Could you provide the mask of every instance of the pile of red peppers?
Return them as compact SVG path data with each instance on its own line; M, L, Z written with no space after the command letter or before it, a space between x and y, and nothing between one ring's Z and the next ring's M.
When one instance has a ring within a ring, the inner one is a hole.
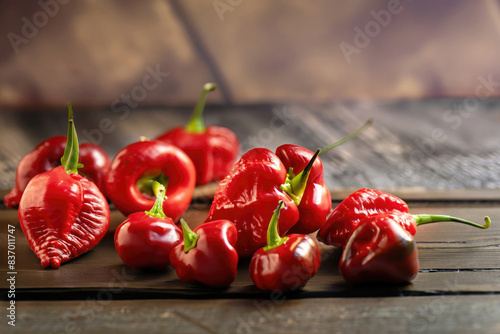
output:
M67 136L55 136L44 141L20 161L16 171L15 188L3 199L6 206L17 207L20 224L30 246L45 267L57 268L62 264L92 249L105 235L109 227L110 213L106 197L127 217L114 233L115 248L122 261L133 269L164 270L171 265L181 281L213 287L227 287L236 279L240 257L250 258L249 275L257 288L266 291L295 291L301 289L318 271L321 261L320 246L312 235L317 231L317 240L343 249L338 269L347 282L356 283L377 281L398 283L411 281L418 274L419 266L417 248L414 238L419 225L439 221L452 221L488 229L491 220L486 216L484 226L456 217L440 215L411 215L407 204L396 196L373 189L362 188L348 196L333 211L330 192L325 183L321 155L358 135L370 125L371 120L354 132L335 143L314 152L298 145L283 144L273 152L265 148L254 148L248 151L236 162L240 147L237 136L229 129L217 126L205 126L203 116L207 94L215 89L215 85L209 82L203 88L201 96L187 125L170 130L153 140L143 139L121 149L111 161L103 149L93 144L78 144L71 104L68 105L69 123ZM182 216L191 203L195 186L219 181L208 215L203 223L192 231Z

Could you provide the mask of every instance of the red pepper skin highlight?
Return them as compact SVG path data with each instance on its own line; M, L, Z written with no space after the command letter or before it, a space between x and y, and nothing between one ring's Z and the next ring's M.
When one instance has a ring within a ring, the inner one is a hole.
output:
M274 211L281 199L284 203L278 228L280 235L284 234L299 220L299 211L297 206L291 198L280 187L286 180L287 170L277 155L265 148L254 148L245 153L235 165L229 175L220 182L217 188L206 222L222 219L230 220L236 225L238 232L238 240L236 248L240 257L249 257L261 247L265 245L268 226Z
M417 275L419 267L417 248L413 236L401 226L414 219L410 214L398 212L383 212L360 220L358 228L351 235L343 251L339 266L340 271L345 280L352 283L375 282L385 282L398 283L409 282Z
M16 170L15 185L11 192L4 197L4 202L7 207L17 207L21 199L23 193L28 183L34 176L52 169L59 165L65 149L66 143L66 136L55 136L45 140L37 145L35 149L23 157L19 163ZM85 165L79 171L98 186L101 192L104 188L103 180L110 167L111 161L109 157L101 147L92 143L85 143L80 145L80 151L79 162Z
M196 178L194 165L187 155L180 149L172 145L156 140L147 140L128 145L117 153L112 162L111 168L106 179L106 189L110 199L118 210L127 216L135 212L148 210L154 205L155 197L150 186L145 180L166 179L165 183L167 200L163 204L163 211L176 222L186 210L191 202ZM144 188L140 189L142 179ZM148 188L151 193L145 193Z
M234 280L237 273L238 255L235 246L237 239L237 230L232 222L225 220L219 220L201 225L189 233L197 235L195 242L188 246L189 250L186 251L186 242L183 242L174 248L170 255L170 262L175 269L178 276L182 281L189 283L199 283L213 287L225 287L230 285ZM188 232L184 231L185 235L185 239Z
M304 193L298 207L300 216L298 222L292 227L288 233L309 234L314 232L321 228L326 222L326 218L332 207L331 195L325 183L324 178L323 165L319 156L314 162L309 175ZM294 176L302 171L310 161L315 153L301 146L289 144L285 144L276 149L276 154L285 166L286 170L293 169Z
M169 257L173 248L182 242L182 231L174 224L173 220L167 217L165 218L152 217L143 212L137 212L129 215L125 221L119 225L115 233L114 241L117 252L124 263L134 269L149 268L147 269L161 270L166 268L170 265Z
M326 223L318 232L318 239L326 244L344 247L350 236L359 225L361 220L373 215L384 212L393 211L397 211L403 213L409 213L408 205L401 199L391 194L376 190L365 188L361 188L347 197L328 215ZM412 235L416 235L416 225L414 221L403 221L405 229Z

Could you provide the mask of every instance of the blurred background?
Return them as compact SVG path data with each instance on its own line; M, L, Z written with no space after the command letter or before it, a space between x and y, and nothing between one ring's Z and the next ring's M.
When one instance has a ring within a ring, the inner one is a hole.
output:
M272 2L241 0L148 0L144 1L122 0L97 1L42 0L38 1L1 1L0 10L0 79L0 106L12 108L60 106L70 100L81 106L108 106L123 93L140 84L150 68L170 73L157 88L148 91L140 105L190 105L197 99L201 85L209 80L217 82L220 89L210 98L214 103L234 105L287 101L330 101L340 99L397 99L473 95L480 76L493 76L500 83L498 60L500 53L500 1L432 0L322 1L277 0Z
M356 187L445 189L464 188L500 188L500 99L500 0L469 1L453 0L300 1L202 0L119 0L100 1L41 0L37 1L0 1L0 143L0 189L12 187L17 162L38 143L49 136L65 134L66 104L70 100L77 111L76 122L81 140L99 143L112 156L122 147L144 135L154 137L174 126L185 124L205 82L214 81L219 88L209 96L207 123L231 127L241 139L243 151L258 145L274 149L282 143L296 143L312 149L325 146L357 128L370 116L376 123L362 137L331 152L324 160L328 186L335 188Z

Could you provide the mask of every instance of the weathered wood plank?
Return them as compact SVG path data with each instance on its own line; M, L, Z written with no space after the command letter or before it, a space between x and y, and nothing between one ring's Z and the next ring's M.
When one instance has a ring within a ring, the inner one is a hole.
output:
M91 299L79 301L20 301L16 303L17 311L16 328L9 328L5 320L0 323L0 331L29 333L90 332L96 333L107 332L134 333L145 330L149 333L301 333L374 333L378 332L389 333L498 333L500 329L500 295L486 295L484 296L438 296L403 298L322 298L289 300L279 295L272 299L231 299L209 300L146 300L124 301ZM8 303L2 302L0 305L4 310Z

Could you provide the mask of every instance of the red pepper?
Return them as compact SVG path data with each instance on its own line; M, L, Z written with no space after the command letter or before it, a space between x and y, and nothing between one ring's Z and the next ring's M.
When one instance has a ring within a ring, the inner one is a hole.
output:
M299 212L299 221L292 227L288 233L310 234L322 227L326 221L326 217L330 211L332 204L330 192L325 183L323 172L323 165L321 160L317 157L312 166L311 171L307 180L303 194L298 206ZM297 145L286 144L277 148L276 154L283 163L288 172L288 178L293 179L295 176L294 171L302 172L309 162L313 158L314 153L307 149Z
M350 237L342 254L339 266L340 271L345 280L352 283L357 283L377 281L398 283L411 281L417 275L419 268L417 249L413 236L406 230L402 226L407 218L412 219L411 215L398 212L383 212L363 219L359 222L359 226Z
M4 202L7 207L17 207L21 199L23 193L28 183L34 176L52 169L59 165L65 149L67 138L64 136L54 136L42 142L32 151L22 158L17 167L16 172L15 185L11 192L4 197ZM111 163L110 159L104 150L98 145L91 143L80 144L79 161L84 166L79 168L79 172L97 185L101 191L104 189L104 178L109 169Z
M269 291L294 291L304 286L317 272L319 268L321 260L321 253L318 245L309 236L300 234L291 234L281 238L277 229L280 212L284 201L280 201L277 209L275 210L270 222L267 234L267 245L255 252L252 258L249 269L250 277L258 289Z
M201 96L190 120L185 127L177 127L159 136L158 139L174 145L180 148L188 155L195 165L196 171L196 183L200 185L215 181L221 180L228 174L237 158L239 151L239 142L237 137L232 131L227 128L218 126L205 126L203 118L203 114L207 93L214 90L216 86L212 83L207 83L204 86Z
M378 213L391 212L399 212L402 216L397 220L405 230L407 230L412 236L416 234L417 226L422 224L443 221L450 221L462 223L481 228L487 228L489 224L485 227L481 225L456 217L441 215L409 215L409 210L407 204L401 199L391 194L376 190L367 188L361 188L344 199L330 214L325 225L318 233L318 239L325 243L342 247L346 245L348 239L365 218L369 218ZM490 218L485 217L485 220Z
M28 244L41 261L41 266L57 268L63 263L88 251L100 241L108 229L110 221L110 214L108 205L106 200L95 184L77 173L79 148L76 131L74 125L71 104L68 104L69 116L68 141L61 161L62 165L51 170L37 175L29 182L20 201L18 215L21 227L27 238Z
M278 228L281 235L287 232L297 221L299 217L298 207L288 193L280 188L287 182L287 170L279 158L272 152L264 148L254 148L245 153L235 165L229 175L218 184L206 222L222 219L230 220L235 224L238 230L238 241L236 246L239 256L250 256L258 249L266 244L267 229L273 212L281 199L284 203L283 213ZM295 193L294 197L300 197L302 193ZM298 186L302 191L304 187Z
M186 222L181 218L181 222L184 238L184 242L175 247L170 256L170 261L180 279L188 283L200 283L208 286L217 287L222 287L229 286L234 280L237 273L238 255L235 246L237 239L237 232L236 228L232 222L225 220L219 220L200 225L193 231L190 230Z
M485 217L485 225L481 225L455 217L438 215L415 215L395 210L393 211L381 212L366 216L358 222L358 226L350 236L342 254L339 266L340 272L347 281L355 283L374 281L393 282L407 282L413 279L418 272L419 266L417 251L413 235L409 230L414 231L418 225L441 221L452 221L466 224L476 227L485 229L489 227L491 223L489 217Z
M288 179L300 180L297 176L302 172L310 161L314 160L307 182L302 185L305 187L302 197L296 202L298 206L300 215L298 222L292 227L288 233L311 234L324 226L326 218L331 209L332 205L330 192L324 181L323 165L321 159L313 159L314 153L306 148L296 145L286 144L277 148L276 153L288 171ZM348 141L361 133L372 124L372 120L368 120L362 127L338 141L322 149L317 153L318 157L332 149ZM295 186L291 181L288 185Z
M170 254L174 247L181 243L182 231L174 224L173 220L165 215L162 208L163 203L165 199L165 187L154 180L153 187L157 198L153 207L150 211L131 213L123 223L119 225L115 232L114 241L116 250L122 261L132 268L135 269L145 268L159 270L167 268L170 263L169 258Z
M125 215L141 211L145 211L152 207L156 199L152 187L153 180L165 185L167 199L163 204L163 211L176 222L186 210L191 201L195 185L195 169L193 163L185 153L177 147L158 140L146 140L131 144L120 150L114 158L109 172L106 179L106 189L109 197L117 209Z

